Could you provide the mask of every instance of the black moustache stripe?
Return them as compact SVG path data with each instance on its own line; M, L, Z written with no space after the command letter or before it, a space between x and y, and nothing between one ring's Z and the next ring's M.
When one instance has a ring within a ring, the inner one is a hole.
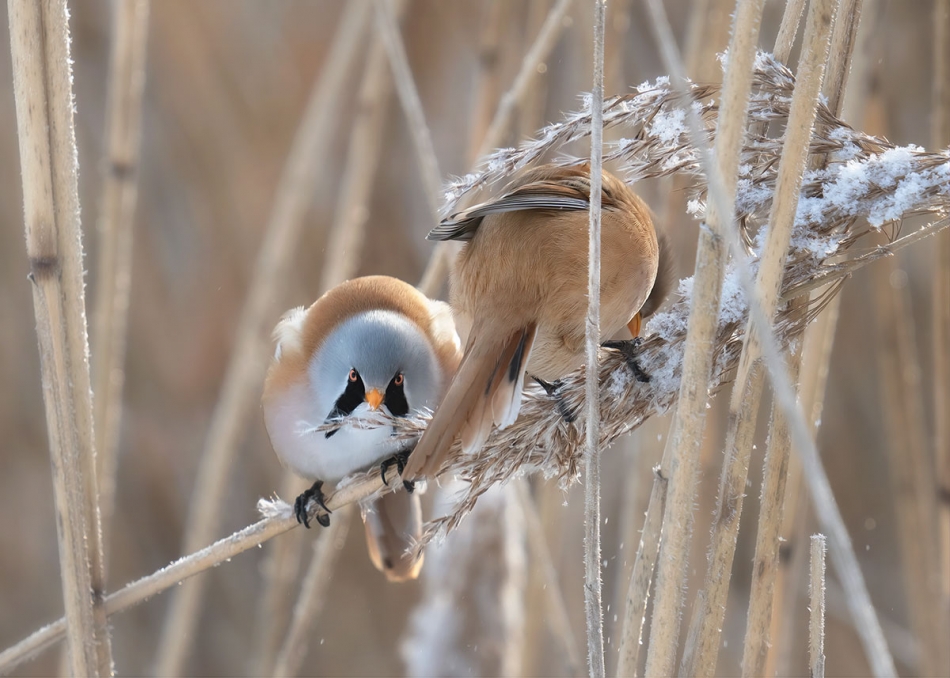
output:
M358 372L356 381L348 381L345 389L343 393L337 400L333 408L325 421L325 423L348 416L365 400L365 386ZM325 438L329 438L340 429L334 429L326 432Z
M409 406L405 394L404 388L405 382L399 385L395 385L395 377L390 382L385 393L384 402L392 416L399 417L403 417L407 415L409 411Z

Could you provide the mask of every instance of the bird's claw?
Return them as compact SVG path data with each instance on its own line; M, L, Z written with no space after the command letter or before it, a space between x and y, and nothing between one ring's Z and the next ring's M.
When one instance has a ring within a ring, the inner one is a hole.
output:
M386 473L394 464L400 477L404 471L412 450L404 450L382 461L380 465L381 476L384 483L388 487L389 483L386 478ZM407 492L412 493L415 489L415 482L403 479L403 485Z
M642 342L640 336L629 340L607 341L602 344L602 347L616 349L620 351L637 381L643 383L650 383L650 377L642 368L639 364L638 359Z
M329 514L333 512L325 504L326 497L322 490L323 481L317 480L310 488L299 495L296 499L294 505L294 514L298 522L302 524L309 529L310 527L308 508L309 503L312 499L325 513L320 513L316 515L316 520L322 526L327 528L330 524L330 518Z
M537 377L532 377L545 391L548 395L555 400L558 410L562 417L567 423L573 423L576 419L576 412L569 407L563 397L560 391L562 384L561 379L551 383Z

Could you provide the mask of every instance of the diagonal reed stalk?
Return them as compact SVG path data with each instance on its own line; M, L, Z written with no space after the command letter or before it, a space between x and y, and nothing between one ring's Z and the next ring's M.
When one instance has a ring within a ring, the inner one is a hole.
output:
M339 106L351 66L360 53L368 11L366 0L357 0L346 5L334 43L309 100L282 175L237 330L232 354L209 429L196 478L192 504L189 508L183 547L185 554L194 551L211 540L218 528L227 479L240 438L264 371L262 338L270 327L283 290L284 271L294 253L313 188L322 172L329 171L324 160L332 137ZM179 675L194 635L204 590L202 580L198 579L176 592L164 624L156 660L156 674L161 675Z
M665 527L658 555L647 554L644 565L658 557L656 593L646 667L646 675L671 675L675 667L689 545L693 519L692 512L697 478L698 460L708 394L705 388L712 371L714 342L726 257L721 232L733 218L738 162L744 134L747 103L752 81L753 61L763 5L762 0L738 0L723 93L723 106L714 154L715 171L709 180L721 183L720 189L727 197L724 205L714 205L700 234L697 250L693 304L690 312L678 406L673 421L662 471L669 484L662 523ZM649 4L653 25L663 52L664 61L675 80L683 80L682 69L670 68L678 59L669 26L659 1L652 0ZM620 670L636 670L634 665ZM663 490L656 486L656 496Z
M8 0L13 73L23 187L26 246L29 259L49 441L64 603L68 625L70 668L74 675L112 675L111 645L103 603L105 571L101 540L84 292L78 189L78 162L74 128L72 80L66 0Z
M150 0L130 0L113 4L114 37L111 44L106 125L106 161L100 197L99 234L99 265L96 275L97 291L94 306L92 379L95 396L94 413L102 529L104 540L108 539L114 510L122 403L129 302L131 285L133 227L138 194L138 172Z

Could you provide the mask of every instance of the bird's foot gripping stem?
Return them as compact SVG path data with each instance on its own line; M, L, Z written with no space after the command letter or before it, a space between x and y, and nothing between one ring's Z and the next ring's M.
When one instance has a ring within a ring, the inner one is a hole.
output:
M323 481L317 480L310 488L299 495L294 502L294 514L298 522L303 524L306 528L310 529L308 506L311 500L315 502L325 513L317 513L316 518L317 522L324 527L330 526L330 518L329 514L333 512L325 504L326 497L322 490Z
M543 380L537 377L532 377L545 391L548 395L555 400L558 411L567 424L575 421L577 416L576 411L570 408L560 390L562 385L561 380L557 380L552 383Z
M384 484L390 485L386 478L386 473L392 466L396 466L397 472L401 476L404 471L412 450L404 450L382 461L380 465L381 476ZM415 482L403 479L403 485L407 492L412 493L415 489Z
M642 341L640 337L636 337L631 340L608 341L601 344L605 348L611 348L619 350L625 359L629 368L638 382L645 383L650 382L650 377L641 367L638 360Z

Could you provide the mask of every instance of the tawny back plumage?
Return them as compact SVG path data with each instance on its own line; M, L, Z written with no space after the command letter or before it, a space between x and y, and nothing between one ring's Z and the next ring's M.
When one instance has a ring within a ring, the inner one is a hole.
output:
M483 445L493 423L503 427L517 418L525 372L548 381L562 377L583 363L587 298L587 252L590 173L585 166L570 168L545 166L529 171L515 180L501 197L449 218L430 234L430 238L467 240L452 275L451 301L457 329L466 347L460 368L445 397L408 462L407 477L436 474L455 437L462 433L463 447L470 451ZM602 197L601 336L609 337L631 321L649 295L657 273L658 244L648 208L621 180L604 172Z

